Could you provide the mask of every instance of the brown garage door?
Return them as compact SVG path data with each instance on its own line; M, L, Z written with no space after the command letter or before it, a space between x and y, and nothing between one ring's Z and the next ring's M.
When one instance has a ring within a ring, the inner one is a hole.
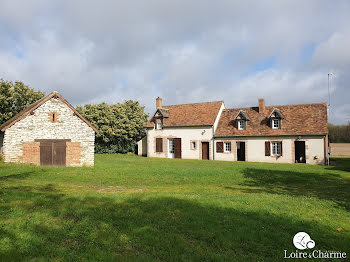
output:
M47 166L66 166L66 141L68 140L35 140L39 142L40 142L40 165Z

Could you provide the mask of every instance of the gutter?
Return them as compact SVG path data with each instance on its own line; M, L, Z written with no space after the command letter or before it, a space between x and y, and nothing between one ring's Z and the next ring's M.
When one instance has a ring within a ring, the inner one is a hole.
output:
M214 138L224 139L225 138L245 138L266 137L286 137L303 136L324 136L327 134L297 134L281 135L277 134L275 135L256 135L238 136L214 136Z
M324 164L326 167L327 163L327 150L326 141L326 137L325 135L323 141L324 139Z

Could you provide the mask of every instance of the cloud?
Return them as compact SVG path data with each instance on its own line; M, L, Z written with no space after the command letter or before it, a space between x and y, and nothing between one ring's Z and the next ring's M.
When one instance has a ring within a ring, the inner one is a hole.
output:
M327 100L327 74L331 69L337 73L331 84L332 105L330 119L334 123L345 123L349 117L346 112L350 106L346 98L350 95L348 88L350 78L347 74L350 68L348 48L350 41L349 23L350 3L346 1L302 1L239 1L223 0L214 2L190 1L181 0L177 1L91 1L87 0L67 1L52 1L36 0L29 3L17 0L0 0L1 15L0 20L0 77L10 80L21 80L35 88L48 92L58 89L72 104L97 103L103 101L112 103L130 99L138 99L150 113L154 110L155 98L159 95L163 97L165 104L184 103L203 101L224 100L228 107L257 105L257 97L265 97L268 104L320 102Z

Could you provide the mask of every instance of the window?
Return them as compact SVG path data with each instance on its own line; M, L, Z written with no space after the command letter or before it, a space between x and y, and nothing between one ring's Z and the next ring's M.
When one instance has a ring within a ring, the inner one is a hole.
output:
M225 152L231 152L231 142L225 142Z
M50 114L50 122L55 123L57 122L57 113L53 112Z
M276 156L281 156L282 154L282 147L281 142L271 142L271 155Z
M156 124L156 129L162 129L162 123L161 122L159 123Z
M272 129L280 129L280 125L281 127L280 123L280 119L272 119Z
M238 120L238 129L240 130L244 130L246 126L246 124L245 120Z
M196 149L196 143L197 142L193 141L191 143L191 149L194 150Z
M169 142L169 152L170 154L174 154L175 150L174 140L172 139L170 139Z

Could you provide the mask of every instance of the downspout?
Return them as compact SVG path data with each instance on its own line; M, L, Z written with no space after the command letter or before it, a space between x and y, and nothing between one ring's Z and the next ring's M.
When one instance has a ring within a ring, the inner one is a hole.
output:
M326 136L324 136L324 165L326 166L328 161L327 160L327 147L326 140Z
M212 138L212 146L213 156L213 160L215 160L215 152L214 145L215 147L214 134L214 124L212 127L212 135L213 133Z

